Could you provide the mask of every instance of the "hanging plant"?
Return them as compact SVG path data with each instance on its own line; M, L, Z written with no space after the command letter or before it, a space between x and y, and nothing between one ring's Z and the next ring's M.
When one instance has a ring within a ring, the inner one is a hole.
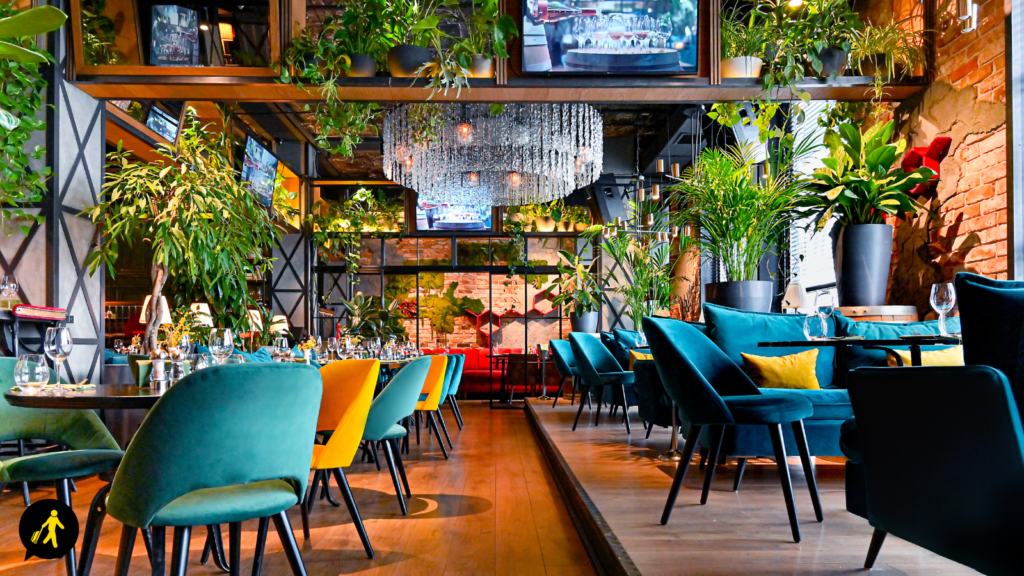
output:
M368 235L372 237L396 236L400 239L405 233L405 225L402 219L404 212L404 203L402 199L389 199L382 190L375 192L360 187L350 198L342 202L318 201L306 220L311 229L313 242L322 254L335 256L347 263L350 274L355 274L359 268L360 253L363 236Z

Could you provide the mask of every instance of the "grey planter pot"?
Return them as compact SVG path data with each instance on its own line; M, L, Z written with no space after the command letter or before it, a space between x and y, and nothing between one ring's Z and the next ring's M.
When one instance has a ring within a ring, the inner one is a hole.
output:
M841 230L834 242L834 258L839 306L884 306L891 263L893 240L893 227L886 224L862 224L847 227Z
M592 312L585 312L578 314L575 312L570 313L570 323L573 332L596 333L598 329L599 314L596 310Z
M429 49L410 45L399 45L390 49L388 53L388 59L389 71L393 77L415 77L418 69L425 64L433 59L433 54Z
M773 283L769 281L730 281L726 282L708 283L704 285L705 300L706 302L740 310L759 312L770 312L773 299Z
M346 77L374 77L376 74L376 64L372 57L364 54L354 54L350 56L351 62L350 68L345 74Z
M470 67L471 77L476 78L493 78L495 73L494 60L478 53L472 56Z
M847 62L847 55L845 51L837 48L830 47L822 50L818 53L818 58L822 61L823 67L821 73L821 77L825 78L829 77L834 73L838 76L842 76Z

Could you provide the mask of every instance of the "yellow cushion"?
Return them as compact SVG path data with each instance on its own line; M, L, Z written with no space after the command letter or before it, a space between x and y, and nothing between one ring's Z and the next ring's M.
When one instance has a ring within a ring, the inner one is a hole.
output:
M964 366L963 346L956 346L940 350L930 351L922 351L921 356L922 366ZM910 350L894 350L899 355L903 361L905 366L912 366ZM887 355L888 364L891 368L896 366L895 360L891 356Z
M740 353L744 360L744 370L757 385L762 388L809 389L820 389L816 374L816 363L819 350L815 348L796 354L778 357L766 357Z
M629 350L629 358L628 369L632 372L634 363L637 360L653 360L653 355L646 353L641 352L634 350Z

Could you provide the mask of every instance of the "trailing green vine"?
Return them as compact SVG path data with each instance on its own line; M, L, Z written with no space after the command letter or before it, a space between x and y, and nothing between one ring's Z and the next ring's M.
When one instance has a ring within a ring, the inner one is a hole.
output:
M335 256L347 262L350 275L355 273L359 270L360 250L363 236L368 235L372 237L396 236L400 239L406 233L406 227L402 219L404 212L404 201L399 198L388 198L384 192L379 189L376 193L361 187L349 198L341 202L320 201L316 204L306 220L311 229L313 241L322 254Z

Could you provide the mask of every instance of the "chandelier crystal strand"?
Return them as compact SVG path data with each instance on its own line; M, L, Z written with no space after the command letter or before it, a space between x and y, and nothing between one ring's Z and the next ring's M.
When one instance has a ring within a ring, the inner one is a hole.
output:
M384 155L384 173L390 179L419 193L421 200L432 203L507 206L549 202L566 196L576 189L593 183L602 171L603 123L597 110L585 104L506 104L502 113L492 116L489 104L447 104L442 113L443 124L437 137L417 143L416 123L410 121L409 106L400 104L385 117L383 125Z

